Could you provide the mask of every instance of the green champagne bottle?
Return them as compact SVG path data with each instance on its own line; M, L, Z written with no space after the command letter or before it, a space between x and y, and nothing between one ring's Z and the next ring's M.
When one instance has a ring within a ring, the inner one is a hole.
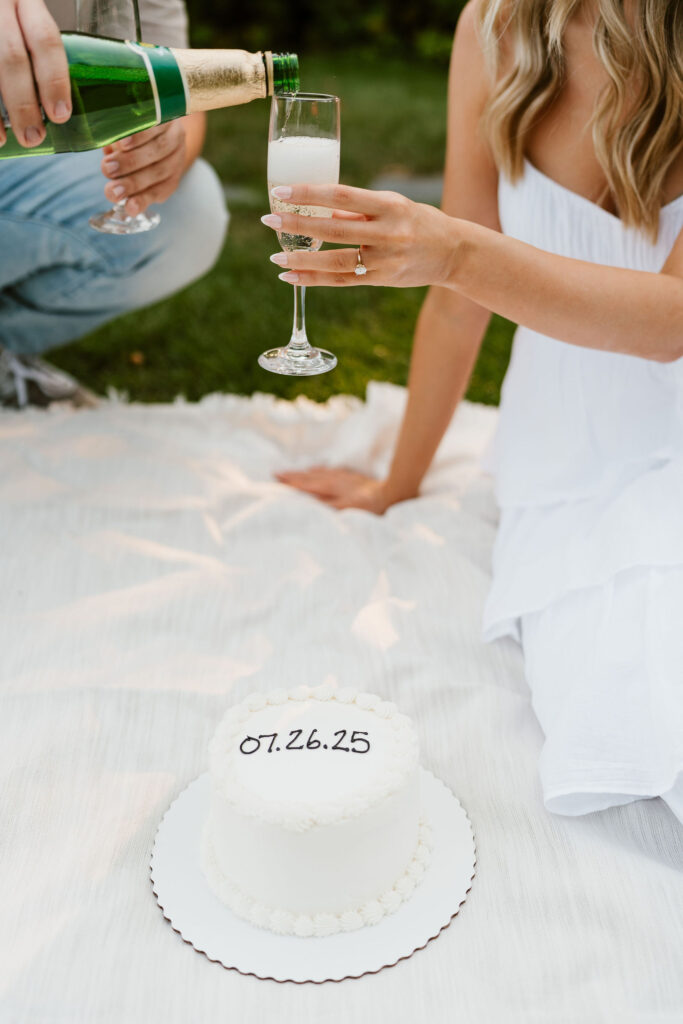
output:
M276 93L297 92L299 87L298 60L296 54L249 53L242 50L187 50L125 42L77 33L63 33L62 37L69 65L74 113L67 123L58 125L45 120L46 136L41 144L30 149L18 145L0 97L0 116L7 132L7 141L0 149L0 159L79 151L100 148L144 129L194 112L241 104Z

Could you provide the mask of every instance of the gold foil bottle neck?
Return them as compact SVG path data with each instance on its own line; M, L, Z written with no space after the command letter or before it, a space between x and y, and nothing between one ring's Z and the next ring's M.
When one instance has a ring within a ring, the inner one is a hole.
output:
M274 92L274 64L272 51L265 51L262 56L266 66L266 91L268 96L272 96Z
M188 95L188 113L242 104L267 96L266 70L263 55L242 50L214 50L172 49L173 53L184 79ZM269 76L272 90L272 70Z

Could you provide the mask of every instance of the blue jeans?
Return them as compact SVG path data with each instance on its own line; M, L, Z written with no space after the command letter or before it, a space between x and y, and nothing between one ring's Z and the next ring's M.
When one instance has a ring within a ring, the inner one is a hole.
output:
M100 171L101 153L93 152L0 161L0 344L18 354L36 354L79 337L123 313L156 302L205 274L214 265L223 243L228 221L221 185L213 169L200 159L188 171L175 194L160 207L161 225L150 232L132 236L109 236L96 232L88 225L88 217L112 206L103 194L105 179Z

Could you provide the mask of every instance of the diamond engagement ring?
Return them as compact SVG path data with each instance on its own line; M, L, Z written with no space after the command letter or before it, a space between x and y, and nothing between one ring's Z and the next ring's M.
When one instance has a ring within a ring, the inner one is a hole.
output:
M367 269L364 264L362 260L362 245L358 250L357 259L357 263L354 269L354 273L358 276L362 276L367 273Z

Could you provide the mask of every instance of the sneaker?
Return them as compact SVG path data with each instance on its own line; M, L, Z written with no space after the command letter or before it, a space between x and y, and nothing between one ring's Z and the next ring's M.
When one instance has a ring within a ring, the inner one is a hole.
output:
M95 407L98 403L96 396L82 386L71 376L37 357L14 354L0 345L0 406L11 408L23 408L30 405L45 408L55 402L68 402L76 408Z

